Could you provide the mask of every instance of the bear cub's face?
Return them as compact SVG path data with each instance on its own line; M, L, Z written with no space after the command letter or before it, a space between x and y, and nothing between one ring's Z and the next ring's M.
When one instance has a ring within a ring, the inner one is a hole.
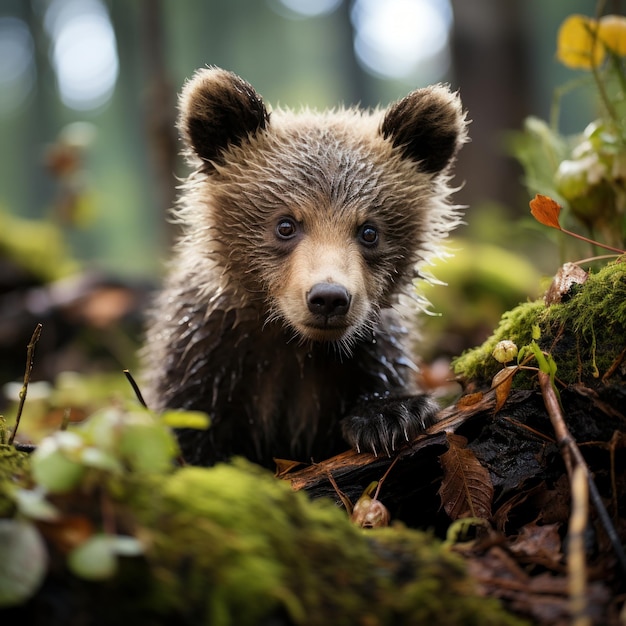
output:
M270 114L254 89L236 75L216 68L199 71L182 92L179 127L187 148L187 158L197 169L188 184L195 214L188 216L196 243L220 270L219 274L250 301L261 305L266 323L280 322L301 341L334 342L348 351L352 342L370 334L380 309L392 305L397 294L408 287L416 274L416 265L436 252L438 240L459 223L459 217L448 201L449 166L465 137L465 120L458 97L441 86L417 90L385 110L366 113L351 109L322 113L276 110ZM198 198L205 210L198 213Z

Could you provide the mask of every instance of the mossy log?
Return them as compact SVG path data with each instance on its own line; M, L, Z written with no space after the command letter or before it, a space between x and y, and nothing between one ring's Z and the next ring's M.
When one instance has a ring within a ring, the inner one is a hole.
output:
M24 569L43 568L42 578L24 598L10 597L21 589L14 579L30 580L30 576L15 566L15 556L8 544L0 546L0 599L5 606L0 611L3 623L54 625L93 624L206 624L210 625L283 624L474 624L513 625L523 623L505 612L497 601L481 598L462 561L432 535L398 526L367 531L357 528L332 502L322 499L315 502L259 468L240 460L208 469L188 467L157 475L128 471L112 474L91 468L73 490L48 497L58 513L51 519L30 519L18 505L0 521L0 537L25 546L29 558L17 560ZM100 564L111 556L95 549L95 541L106 533L137 539L142 547L139 554L116 556L114 568L103 572ZM7 452L2 458L22 472L24 458ZM32 549L37 537L43 539L45 550ZM8 486L5 472L2 488L15 490L15 482ZM28 479L21 487L28 492Z

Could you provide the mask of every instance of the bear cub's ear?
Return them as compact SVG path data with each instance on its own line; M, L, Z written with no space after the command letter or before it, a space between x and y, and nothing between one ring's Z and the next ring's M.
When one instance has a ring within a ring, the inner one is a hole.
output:
M447 87L438 85L416 90L390 106L385 115L381 128L381 134L395 146L400 148L404 156L417 162L422 169L429 173L436 174L445 170L451 163L457 152L466 139L466 128L467 124L460 100L457 94L453 94Z
M187 82L180 96L178 128L184 141L193 152L207 163L211 162L220 163L225 149L230 145L240 145L246 137L265 128L269 120L269 115L261 98L251 85L233 73L217 68L201 69Z

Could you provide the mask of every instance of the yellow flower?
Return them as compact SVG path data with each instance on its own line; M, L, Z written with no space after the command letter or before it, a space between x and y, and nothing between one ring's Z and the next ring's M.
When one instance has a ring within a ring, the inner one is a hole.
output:
M617 55L622 56L626 56L626 17L615 15L606 15L600 19L597 32L599 38L606 47Z
M558 32L557 41L557 59L570 68L579 69L588 69L599 66L605 58L605 48L598 36L598 22L586 16L575 14L567 17L562 24Z

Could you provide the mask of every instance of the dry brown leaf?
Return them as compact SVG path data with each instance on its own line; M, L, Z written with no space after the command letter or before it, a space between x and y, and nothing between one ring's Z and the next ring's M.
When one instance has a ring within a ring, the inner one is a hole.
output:
M523 527L517 538L509 547L512 553L528 562L541 565L559 571L563 569L563 561L562 542L559 533L560 524L556 523L541 525L531 522Z
M275 470L275 477L282 478L289 473L295 468L302 465L302 462L277 458L273 458L276 467Z
M474 393L466 394L459 399L456 405L458 409L462 410L475 405L483 399L484 395L482 392L476 392Z
M491 388L495 390L496 396L496 405L494 409L494 413L497 413L502 407L508 398L510 394L513 378L518 368L515 366L510 366L499 370L493 378Z
M562 302L563 298L568 294L573 285L578 284L584 284L588 278L588 273L579 266L572 263L565 263L558 271L553 279L551 284L544 298L546 305L556 304Z
M503 534L509 521L509 516L511 512L530 498L532 498L547 491L546 485L543 481L527 489L523 484L518 485L512 496L498 507L493 516L494 527Z
M441 455L440 460L443 470L443 478L441 486L438 492L444 509L451 519L455 520L465 517L490 518L494 489L487 469L482 466L472 451L466 447L467 441L465 437L451 433L447 433L448 451Z
M69 552L92 536L96 532L93 523L87 517L80 515L70 515L64 517L58 522L42 525L41 529L44 536L49 543L53 545L64 554Z
M531 213L535 219L544 225L561 230L559 218L561 207L558 203L549 197L539 194L537 194L534 199L530 201L530 205Z

